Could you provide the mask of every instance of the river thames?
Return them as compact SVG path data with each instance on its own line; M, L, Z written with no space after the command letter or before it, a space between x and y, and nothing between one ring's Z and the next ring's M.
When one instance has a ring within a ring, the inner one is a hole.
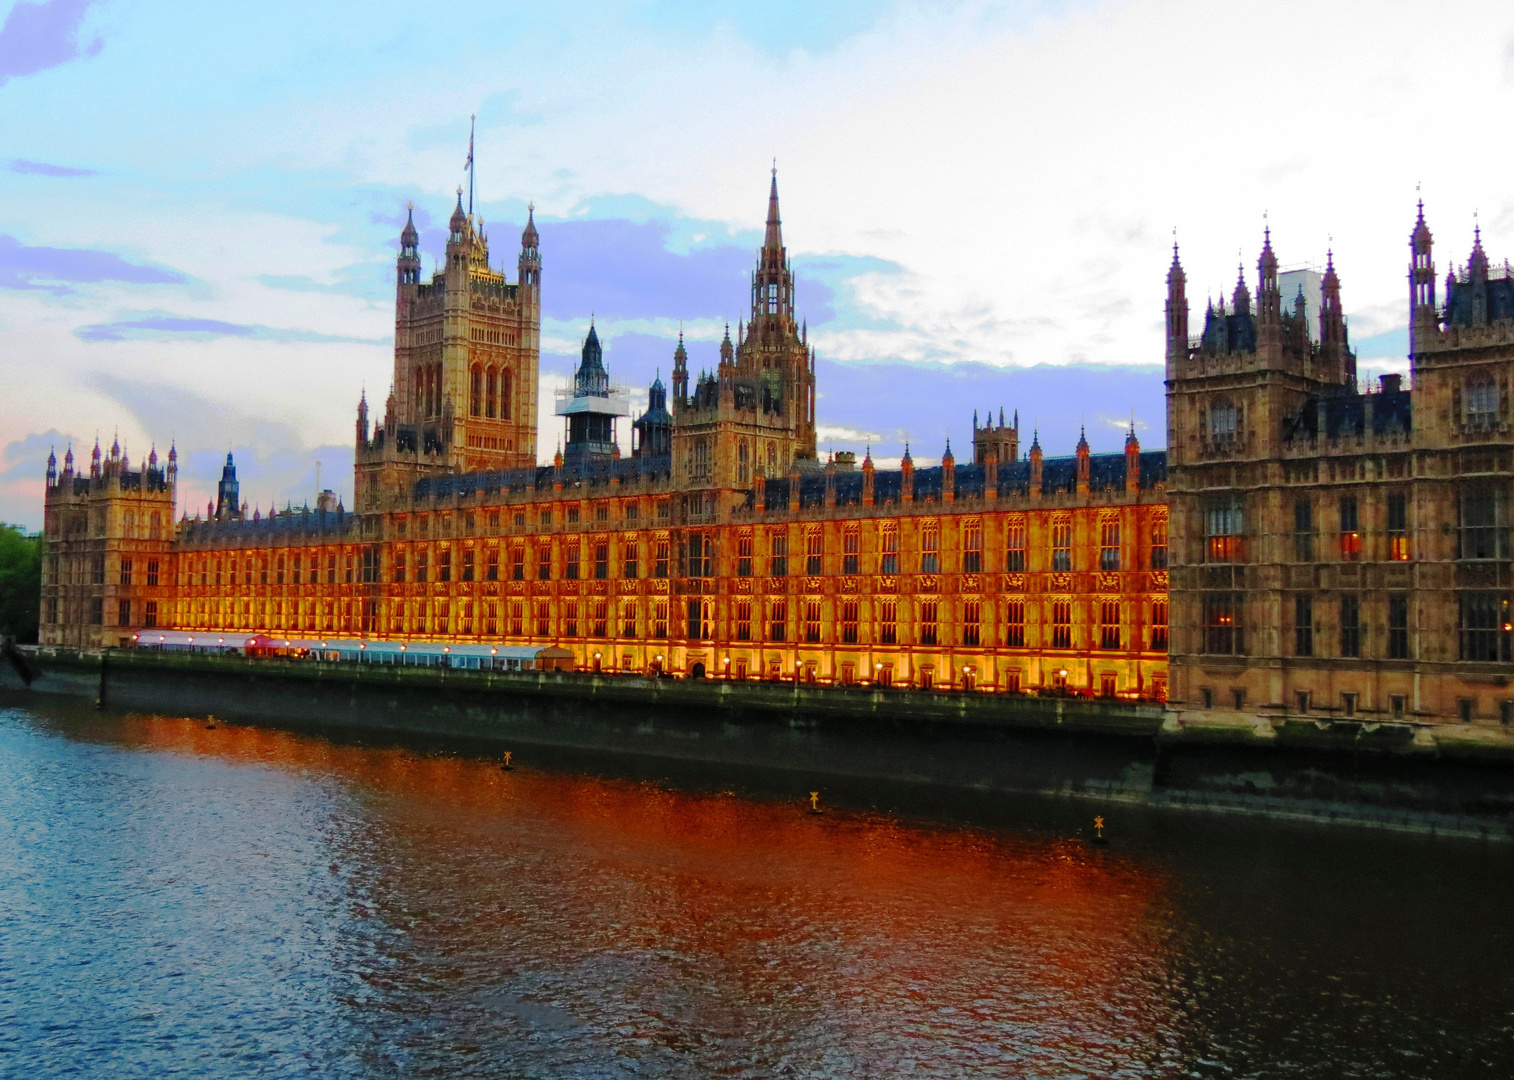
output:
M238 725L0 705L0 1076L985 1077L1510 1077L1514 1061L1514 851L1471 841L1140 811L1073 802L871 791L772 775L706 775L648 763L571 761L519 748L514 772L456 745L361 745ZM1108 847L1086 842L1094 812L1111 824ZM804 812L816 786L826 813Z

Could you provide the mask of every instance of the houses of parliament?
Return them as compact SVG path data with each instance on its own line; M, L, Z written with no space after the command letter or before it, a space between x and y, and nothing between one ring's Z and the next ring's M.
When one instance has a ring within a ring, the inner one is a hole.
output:
M1284 270L1265 235L1252 293L1243 271L1228 302L1211 303L1195 335L1176 246L1166 281L1167 450L1141 450L1132 427L1123 453L1046 455L1035 432L1023 447L1017 415L974 417L971 456L959 463L946 444L938 466L877 469L869 456L816 453L815 354L796 312L796 283L782 234L775 174L750 289L750 313L693 383L681 335L672 355L671 387L654 381L622 457L615 423L629 417L628 396L613 385L592 324L571 386L555 404L567 436L550 467L536 464L543 251L529 212L512 282L493 266L483 226L457 202L439 269L424 282L414 222L398 238L393 381L380 416L357 405L354 503L247 516L229 454L215 501L194 517L176 507L176 452L134 468L116 445L84 464L47 462L41 641L86 649L128 644L143 630L554 646L571 650L579 670L1009 693L1063 693L1166 702L1170 724L1196 719L1261 728L1295 717L1502 725L1514 720L1514 558L1509 537L1514 371L1514 274L1490 263L1478 236L1467 262L1438 280L1422 206L1409 241L1410 378L1359 389L1332 255L1321 273Z

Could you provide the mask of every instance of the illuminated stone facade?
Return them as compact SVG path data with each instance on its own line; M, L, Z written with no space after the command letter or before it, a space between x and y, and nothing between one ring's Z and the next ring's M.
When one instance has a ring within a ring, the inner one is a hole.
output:
M753 315L722 346L718 367L690 390L684 344L675 353L671 411L658 383L631 457L585 455L544 468L534 465L540 270L536 229L528 221L515 285L489 269L482 229L458 209L451 220L445 271L422 286L415 229L407 223L397 266L395 378L383 421L370 433L366 401L358 407L355 511L333 506L247 518L238 504L231 462L220 504L161 538L156 624L192 631L495 641L566 646L583 667L713 677L949 686L1012 691L1062 686L1095 694L1158 698L1166 691L1166 520L1164 453L1141 452L1132 431L1124 454L1091 455L1085 439L1071 456L1045 459L1038 440L1020 457L1018 423L974 425L974 461L958 466L947 447L940 467L881 470L842 454L823 464L816 459L814 354L794 316L795 279L781 238L776 178L770 191L767 231L752 282ZM144 622L106 609L96 625L65 604L55 612L44 604L45 643L117 644ZM91 498L112 521L126 504L108 484L77 496L55 481L48 489L48 566L66 557L61 512L70 499ZM171 513L172 482L161 492Z
M367 400L360 401L357 423L354 505L360 512L402 500L418 478L468 471L515 469L535 465L539 374L541 261L535 220L530 215L522 235L515 284L491 267L484 224L462 210L461 194L450 220L444 265L427 284L420 280L419 236L411 219L403 229L396 269L395 363L383 419L370 434Z
M1421 211L1410 238L1411 390L1392 375L1366 393L1359 392L1332 258L1327 258L1319 296L1283 296L1270 236L1262 249L1255 305L1242 278L1229 304L1209 308L1202 334L1189 337L1185 276L1175 254L1169 276L1167 374L1173 601L1171 706L1173 722L1243 723L1265 735L1287 720L1338 718L1507 725L1514 711L1510 602L1514 576L1508 532L1510 472L1514 462L1508 395L1514 390L1514 280L1507 266L1491 267L1478 237L1465 267L1447 275L1443 305L1437 305L1432 240Z
M175 491L178 456L173 448L161 467L154 449L143 467L134 471L117 442L105 456L96 443L88 471L76 471L71 447L66 453L61 473L50 453L44 515L44 553L40 620L42 643L87 648L127 644L137 629L173 625L178 595L174 578Z

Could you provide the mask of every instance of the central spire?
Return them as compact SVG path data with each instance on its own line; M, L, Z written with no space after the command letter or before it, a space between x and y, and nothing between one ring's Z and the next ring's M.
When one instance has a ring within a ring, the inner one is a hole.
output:
M772 169L772 173L764 249L781 250L783 246L781 232L778 191L776 181L776 160Z

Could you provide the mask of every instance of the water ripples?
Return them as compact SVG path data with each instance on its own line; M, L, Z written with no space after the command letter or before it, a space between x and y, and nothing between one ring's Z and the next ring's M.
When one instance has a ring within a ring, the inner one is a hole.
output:
M1374 838L1363 845L1259 826L1185 825L1180 843L1160 821L1127 850L1099 849L1038 829L939 827L861 811L812 816L787 803L531 769L505 773L485 760L392 747L367 748L250 727L14 709L0 713L0 1075L242 1077L1297 1076L1509 1075L1511 934L1492 922L1407 937L1418 921L1392 909L1460 895L1464 912L1492 917L1507 852Z

